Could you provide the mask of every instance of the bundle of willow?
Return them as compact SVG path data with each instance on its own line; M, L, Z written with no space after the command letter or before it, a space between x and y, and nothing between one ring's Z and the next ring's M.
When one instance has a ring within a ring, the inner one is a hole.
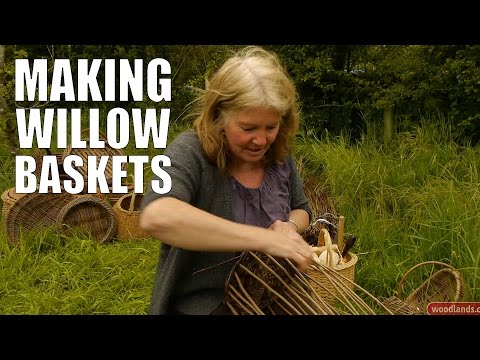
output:
M234 315L332 315L361 314L367 315L382 314L393 314L382 302L364 289L336 271L319 262L315 262L309 269L309 274L313 272L319 272L328 279L336 291L330 295L335 296L335 301L331 303L325 300L320 293L309 283L316 280L310 275L301 272L287 259L279 259L263 253L249 251L244 252L231 271L226 281L224 301ZM318 283L320 287L325 285ZM330 291L326 287L324 291Z

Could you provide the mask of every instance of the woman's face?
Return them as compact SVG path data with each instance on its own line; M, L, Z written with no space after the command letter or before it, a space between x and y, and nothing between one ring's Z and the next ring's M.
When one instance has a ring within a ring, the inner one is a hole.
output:
M230 151L236 160L251 163L255 163L261 161L266 152L277 136L280 124L280 116L276 111L270 108L257 108L239 112L233 115L227 123L225 127L225 134Z

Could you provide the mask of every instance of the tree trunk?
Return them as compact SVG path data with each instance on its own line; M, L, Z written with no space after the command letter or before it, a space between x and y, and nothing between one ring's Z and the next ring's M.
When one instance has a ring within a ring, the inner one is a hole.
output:
M386 107L388 108L384 108L383 116L384 120L384 144L387 145L391 140L393 135L394 121L394 112L392 107Z
M0 136L4 138L10 149L10 153L13 155L17 155L19 150L18 139L18 132L17 128L16 119L12 112L8 108L8 104L6 100L4 92L5 82L5 45L0 45L0 125L2 132Z
M0 45L0 115L4 113L6 111L7 105L4 95L4 89L5 71L4 73L5 65L5 47L4 45Z

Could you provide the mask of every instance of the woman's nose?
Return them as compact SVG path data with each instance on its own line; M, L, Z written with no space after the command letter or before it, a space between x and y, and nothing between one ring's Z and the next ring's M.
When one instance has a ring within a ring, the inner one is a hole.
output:
M263 146L267 143L267 139L265 135L263 134L259 134L253 139L253 143L256 145Z

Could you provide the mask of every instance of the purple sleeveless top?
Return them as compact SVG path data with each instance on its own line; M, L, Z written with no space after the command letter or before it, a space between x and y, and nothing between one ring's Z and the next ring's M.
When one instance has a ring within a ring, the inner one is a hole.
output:
M248 188L239 183L234 177L230 177L230 181L233 191L233 213L235 222L258 226L266 228L272 224L275 220L287 221L291 209L290 204L289 179L289 168L287 163L280 165L274 164L267 166L264 180L258 188Z

